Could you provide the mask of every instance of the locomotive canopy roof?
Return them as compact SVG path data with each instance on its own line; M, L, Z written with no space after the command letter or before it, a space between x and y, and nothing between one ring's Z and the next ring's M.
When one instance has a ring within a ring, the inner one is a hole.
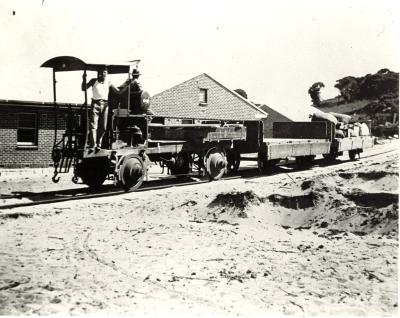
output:
M76 57L70 56L59 56L48 60L41 65L41 67L53 68L55 72L70 71L80 71L78 70L97 71L103 67L107 67L109 74L115 74L128 73L131 67L135 67L141 60L133 60L120 63L89 63L82 60Z

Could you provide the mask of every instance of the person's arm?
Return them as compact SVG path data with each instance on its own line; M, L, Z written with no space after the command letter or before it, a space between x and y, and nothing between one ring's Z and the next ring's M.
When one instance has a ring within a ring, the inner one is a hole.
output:
M86 82L86 87L85 89L86 76L87 75L83 75L83 78L81 86L82 91L85 91L86 88L86 90L92 86L93 86L96 80L97 79L93 78L87 83Z
M117 94L121 94L125 92L128 88L131 82L132 81L128 80L119 88L114 85L115 84L110 83L110 86L113 91Z
M134 90L138 91L142 91L142 86L138 80L136 78L133 82L133 85L132 85L134 89Z

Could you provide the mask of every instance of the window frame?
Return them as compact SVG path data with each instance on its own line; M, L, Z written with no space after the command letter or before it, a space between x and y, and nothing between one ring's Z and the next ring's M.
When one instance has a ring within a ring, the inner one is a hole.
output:
M184 118L186 119L181 119L181 124L193 124L194 123L193 119L188 119Z
M199 104L200 106L204 106L208 105L208 89L204 88L199 88ZM205 96L204 97L204 98L201 97ZM202 94L203 93L205 94Z
M16 139L17 137L17 146L18 148L25 147L30 148L35 147L35 149L38 145L38 114L35 112L19 112L18 114L16 134L17 133ZM22 114L23 115L33 115L34 117L34 127L27 127L21 126L20 122ZM30 131L33 133L34 141L32 142L23 141L19 141L19 133L21 130Z

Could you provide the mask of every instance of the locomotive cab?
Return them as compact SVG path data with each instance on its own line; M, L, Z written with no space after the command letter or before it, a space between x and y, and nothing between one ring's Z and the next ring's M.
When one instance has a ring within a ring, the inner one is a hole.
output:
M87 71L96 71L107 66L108 74L126 74L129 81L131 70L136 67L140 60L134 60L129 62L116 64L94 63L88 63L78 58L71 56L58 56L47 61L40 66L53 69L53 88L55 119L55 131L53 149L52 155L55 169L54 174L53 181L58 182L57 174L64 172L68 172L73 166L75 174L75 181L79 176L89 182L84 182L91 185L99 183L101 181L91 182L93 177L83 176L88 165L97 169L106 162L108 162L110 155L109 151L118 144L133 145L143 143L147 130L147 119L143 116L137 115L141 118L130 118L131 110L130 104L138 109L142 106L142 100L149 102L149 95L143 91L139 97L132 97L135 102L131 103L131 99L129 88L124 96L127 103L121 98L117 99L111 93L109 96L109 102L108 125L101 146L101 150L94 153L87 149L89 128L89 109L88 96L86 85L84 85L84 103L78 107L68 109L66 129L59 140L58 136L57 127L59 126L57 122L58 118L57 114L58 108L56 95L56 73L75 71L83 71L85 82ZM119 132L121 130L124 141L118 143L119 139ZM108 167L103 167L101 175L109 171ZM128 116L123 114L124 106L127 110Z

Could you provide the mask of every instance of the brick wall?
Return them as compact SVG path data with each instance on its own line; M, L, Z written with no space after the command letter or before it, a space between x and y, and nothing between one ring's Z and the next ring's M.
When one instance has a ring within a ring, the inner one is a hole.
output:
M154 96L151 99L151 107L157 116L188 118L211 119L242 120L256 120L265 115L249 102L245 100L210 77L206 73L182 83ZM208 95L208 101L206 105L200 105L199 100L199 95L200 89L207 89Z
M264 138L272 138L273 136L273 123L276 122L288 122L293 121L276 111L266 105L262 105L261 107L264 111L268 113L268 117L265 119L263 119L264 128L263 129Z
M52 166L51 152L54 139L54 111L29 110L19 111L9 111L0 110L0 168L44 167ZM38 137L38 141L37 146L33 147L33 146L26 147L18 146L17 141L18 113L21 112L37 113ZM58 140L61 136L65 129L65 119L64 114L58 114Z

